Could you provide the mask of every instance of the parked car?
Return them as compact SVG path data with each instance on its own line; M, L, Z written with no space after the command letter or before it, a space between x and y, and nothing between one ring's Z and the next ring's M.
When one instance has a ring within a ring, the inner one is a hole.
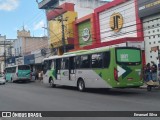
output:
M5 84L6 82L5 78L4 80L4 75L2 74L0 74L0 84Z

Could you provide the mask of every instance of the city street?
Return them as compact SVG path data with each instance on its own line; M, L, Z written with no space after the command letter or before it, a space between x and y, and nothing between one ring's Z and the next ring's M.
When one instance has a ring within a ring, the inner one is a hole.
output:
M76 88L67 87L63 87L51 88L43 84L38 81L34 82L28 83L6 83L6 85L1 85L0 88L0 111L158 111L160 110L160 106L159 102L160 98L160 91L156 89L155 89L151 92L147 92L147 90L145 89L113 89L109 91L105 89L90 89L86 91L88 92L80 92L76 90ZM1 118L3 120L7 120L2 118Z
M80 92L76 90L76 88L67 87L63 87L51 88L41 83L37 82L33 82L29 83L6 83L6 85L1 85L0 88L0 111L55 111L147 111L145 110L152 111L156 111L160 110L160 106L159 102L160 98L160 91L158 90L153 89L153 91L149 92L148 93L146 89L113 89L109 91L108 91L104 89L90 89L86 91L88 92Z

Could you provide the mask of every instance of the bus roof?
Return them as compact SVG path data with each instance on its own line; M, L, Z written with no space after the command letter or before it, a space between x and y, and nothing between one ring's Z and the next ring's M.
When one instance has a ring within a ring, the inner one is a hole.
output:
M13 66L4 67L7 68L15 67L19 66L23 66L24 65L11 65ZM30 65L26 65L24 66L29 66Z
M96 51L97 52L102 52L110 49L108 48L97 48L95 49L87 50L83 50L71 52L64 53L63 55L58 55L47 57L49 58L44 58L43 62L45 60L47 60L55 59L68 57L79 55L83 55L93 53Z
M48 58L44 58L43 62L45 60L55 59L68 57L82 55L95 53L96 51L96 53L99 52L109 51L117 48L132 48L137 49L139 48L131 47L115 47L111 48L107 47L102 47L104 48L98 48L87 50L83 50L71 52L64 53L63 55L58 55L52 56Z

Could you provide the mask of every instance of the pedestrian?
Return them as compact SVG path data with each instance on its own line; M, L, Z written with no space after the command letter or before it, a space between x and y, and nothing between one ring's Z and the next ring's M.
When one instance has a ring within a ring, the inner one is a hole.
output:
M154 61L151 61L152 67L151 65L152 76L152 80L155 82L157 82L157 66Z
M152 80L151 65L149 64L151 63L147 63L146 67L145 68L145 77L146 75L145 79L146 77L145 81L148 82L151 80Z
M36 70L35 73L35 80L38 80L38 70Z
M159 60L158 67L157 71L158 69L158 80L160 84L160 58Z
M40 71L39 74L39 79L41 83L43 80L43 71Z

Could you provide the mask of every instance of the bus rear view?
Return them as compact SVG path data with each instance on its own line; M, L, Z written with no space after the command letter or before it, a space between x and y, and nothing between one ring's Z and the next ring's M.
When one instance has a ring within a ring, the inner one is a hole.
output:
M137 48L126 47L122 47L120 48L116 48L115 51L115 58L116 65L114 69L114 78L116 82L116 86L119 87L138 87L142 85L143 85L143 83L141 75L142 66L141 55L141 50Z
M19 65L18 68L16 75L17 73L17 80L30 80L31 78L31 70L29 65Z

